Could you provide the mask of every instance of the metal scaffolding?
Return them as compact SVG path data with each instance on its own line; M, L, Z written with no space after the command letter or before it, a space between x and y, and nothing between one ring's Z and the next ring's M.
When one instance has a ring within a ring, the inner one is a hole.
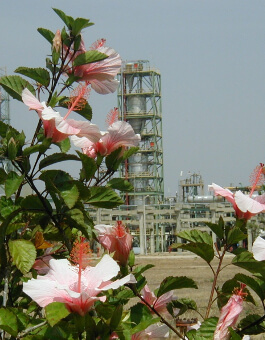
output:
M135 132L141 135L140 149L137 153L129 158L121 167L121 176L127 179L134 187L134 192L126 194L126 205L133 205L155 204L163 202L164 197L163 160L162 129L162 112L161 89L161 76L158 70L150 67L149 61L142 60L124 62L118 75L120 83L118 90L118 106L120 114L120 119L129 122L132 126Z

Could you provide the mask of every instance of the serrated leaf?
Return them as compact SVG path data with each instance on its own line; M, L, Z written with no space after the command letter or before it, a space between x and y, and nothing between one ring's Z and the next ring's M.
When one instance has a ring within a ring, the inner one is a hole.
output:
M61 152L65 153L69 151L71 147L70 139L68 138L67 138L62 141L58 143L54 143L60 148Z
M122 148L123 147L120 147L112 152L111 154L106 157L105 162L106 165L108 170L112 171L116 171L120 165L122 161L123 158L120 156Z
M11 336L16 337L16 336L18 332L18 322L16 314L9 308L0 308L0 329L10 334Z
M85 105L83 105L81 109L72 110L84 118L90 121L91 121L92 117L92 109L88 102L86 101L85 100ZM67 97L62 97L59 102L59 106L63 107L64 108L68 108L69 100L69 98ZM73 82L79 79L78 77L75 77L71 74L68 79L66 83L70 85Z
M97 62L105 59L109 56L96 50L90 50L88 51L87 51L78 55L74 60L73 64L74 66L78 66L91 63Z
M195 243L191 242L187 244L181 244L176 246L177 248L181 248L182 249L187 250L197 255L203 259L208 263L209 263L213 260L214 256L214 252L213 248L209 244L203 243Z
M85 180L87 181L91 179L94 175L97 170L97 166L95 160L82 153L78 151L77 152L77 153L79 156L82 163L83 169L82 167L80 178L81 176L81 180Z
M124 160L128 158L134 154L138 152L139 148L140 147L131 147L127 150L125 150L122 156L123 161Z
M108 182L106 186L118 190L126 192L128 192L132 191L134 187L133 186L128 180L125 180L121 178L113 178Z
M109 188L105 187L93 187L89 190L91 190L91 196L87 202L87 203L95 206L104 208L111 209L120 205L124 203L123 201L116 192Z
M130 315L130 320L133 325L138 325L142 322L144 321L148 321L152 320L153 316L152 316L151 312L147 306L141 303L137 303L137 304L132 307L131 306ZM143 329L140 329L136 331L139 331ZM142 328L141 326L140 328Z
M88 239L90 239L92 236L92 231L91 226L86 223L85 222L84 216L81 210L77 209L70 209L72 210L68 210L65 214L65 217L68 222L69 225L71 225L71 228L75 228L81 231L84 236Z
M196 243L205 243L211 246L213 245L212 238L207 232L199 231L201 230L197 230L193 229L195 230L185 230L179 233L178 232L178 237L182 238L188 241Z
M28 90L34 94L35 94L35 91L33 86L27 81L19 76L15 75L11 76L4 76L0 78L0 84L5 90L5 91L15 99L22 101L22 97L21 96L23 89L27 88Z
M66 15L63 11L55 8L53 8L54 12L60 17L69 29L70 30L71 30L73 22L74 22L74 19L70 16Z
M51 31L45 28L38 28L37 31L51 44L53 43L53 41L55 34Z
M164 294L170 291L175 289L192 288L198 289L198 288L195 282L191 279L185 276L176 277L170 276L166 278L161 282L161 283L157 293L157 297L159 297Z
M199 329L197 330L196 335L204 337L202 338L204 339L213 339L213 336L217 325L218 319L217 317L213 317L208 319L207 319L204 321L202 323Z
M81 33L82 29L83 29L90 26L94 25L92 22L91 24L89 19L81 18L76 18L73 23L72 26L72 34L76 36Z
M26 274L30 270L34 263L36 258L36 251L35 247L33 243L27 240L22 240L18 239L20 240L10 240L8 244L10 253L13 259L13 261L17 268L24 274Z
M23 67L19 67L14 71L17 73L19 73L32 79L46 87L48 87L50 82L50 75L48 71L46 69L42 68L33 68Z
M232 263L232 264L245 269L254 274L261 274L265 279L265 264L264 262L255 260L252 253L248 251L244 251L233 258Z
M227 328L229 329L230 337L229 339L232 340L240 340L242 339L240 335L234 331L231 327Z
M20 176L16 173L17 172L11 171L8 175L6 179L5 186L5 191L7 198L11 197L18 189L24 179L24 175Z
M242 232L239 228L233 227L235 228L230 229L227 236L227 245L230 245L238 243L238 242L247 238L247 235Z
M115 309L112 315L110 322L110 327L112 331L116 330L116 329L119 325L121 321L122 317L123 310L123 306L122 305L118 305Z
M66 161L74 160L76 161L80 161L79 157L76 156L76 155L61 153L55 153L53 154L48 156L43 159L39 164L39 168L40 170L44 168L45 167L52 165L59 162Z
M239 324L239 328L244 330L244 334L254 335L257 334L264 333L265 326L265 322L263 322L263 316L255 314L252 314L245 317L245 318L241 320Z
M7 174L3 168L1 166L0 171L0 184L3 184L5 181L7 177Z
M66 307L64 303L56 302L52 302L54 303L51 303L45 307L46 318L48 322L52 327L55 325L64 318L68 316L70 313L68 309Z
M49 202L45 197L42 197L43 201L43 202L40 200L38 196L33 195L29 195L23 199L21 203L21 207L26 210L31 211L44 211L48 210L51 214L52 210L52 207Z
M222 217L220 217L219 220L218 224L216 224L208 222L205 223L217 236L221 241L224 237L224 223Z
M154 267L154 265L150 264L149 264L142 266L138 266L135 268L134 268L133 272L136 277L137 277L144 272L149 269Z

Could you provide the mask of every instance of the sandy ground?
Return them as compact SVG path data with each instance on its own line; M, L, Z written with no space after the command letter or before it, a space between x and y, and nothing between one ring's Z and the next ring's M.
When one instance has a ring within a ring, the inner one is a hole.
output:
M168 276L186 276L193 279L197 284L199 289L182 289L175 291L177 297L182 298L191 298L196 301L200 313L204 316L206 311L213 280L213 274L207 263L198 257L192 254L181 255L176 253L159 254L142 256L140 255L136 256L136 265L145 265L150 263L156 266L145 272L145 277L147 278L148 284L151 290L157 288L163 279ZM242 273L249 274L249 273L231 264L233 255L228 253L223 262L224 269L223 269L220 274L217 282L220 287L227 280L233 277L237 273L241 272ZM257 306L245 302L244 315L257 313ZM219 316L219 311L215 302L214 304L210 316ZM197 313L185 315L183 317L196 317L201 318ZM215 270L218 264L218 260L213 260L211 264ZM260 307L259 298L253 293L254 298ZM265 336L259 337L251 336L251 339L265 339ZM258 312L262 313L261 307Z

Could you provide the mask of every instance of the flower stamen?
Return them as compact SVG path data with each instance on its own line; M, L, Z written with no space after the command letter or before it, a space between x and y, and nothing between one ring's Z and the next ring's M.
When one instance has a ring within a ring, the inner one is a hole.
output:
M252 185L252 187L251 191L249 195L251 197L254 191L256 190L257 186L262 185L264 181L264 165L263 163L259 163L261 164L257 166L252 173L250 177L250 181Z
M89 83L87 81L84 85L80 85L72 91L72 92L69 99L68 106L68 111L64 118L63 117L64 121L69 115L72 111L77 110L82 110L85 106L87 102L87 98L88 98L90 92L90 88L87 87Z

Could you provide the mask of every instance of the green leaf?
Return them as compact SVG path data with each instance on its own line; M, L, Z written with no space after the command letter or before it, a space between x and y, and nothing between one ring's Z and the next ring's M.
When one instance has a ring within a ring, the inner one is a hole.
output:
M118 190L126 192L128 192L133 190L133 185L127 180L125 180L121 178L113 178L108 182L106 186Z
M157 318L153 318L151 313L148 307L142 303L138 303L132 307L130 313L130 322L135 326L132 331L132 334L136 333L145 329L155 321L153 320L158 320Z
M178 237L182 238L188 241L196 243L205 243L211 246L213 245L212 238L207 232L199 231L201 230L197 230L193 229L195 230L185 230L179 233L178 232Z
M45 307L46 318L48 322L52 327L55 325L64 318L68 316L70 313L68 309L66 307L64 303L56 302L52 302L54 303L51 303Z
M28 147L23 150L23 155L26 156L27 156L34 153L39 152L40 154L44 154L49 148L52 142L52 140L51 139L47 139L45 138L41 144L37 144L33 146Z
M50 194L53 195L55 191L56 192L58 193L63 200L66 205L70 209L74 206L77 201L79 197L79 192L77 186L75 182L70 175L63 171L59 170L46 170L40 175L40 179L44 181L46 183L46 187Z
M215 331L217 325L218 319L217 317L214 317L207 319L204 321L202 323L199 329L197 330L196 335L204 337L202 338L204 339L213 339L213 335Z
M179 310L178 315L180 315L184 313L188 310L193 310L197 311L197 306L195 301L191 299L185 298L182 299L174 300L171 302L172 308L172 313L170 314L174 315L174 311L173 308L178 308Z
M16 337L16 336L18 332L18 321L15 313L9 308L0 308L0 329L10 334L11 336Z
M55 34L51 31L47 29L43 28L38 28L37 31L47 40L49 40L47 41L51 43L49 44L53 44L53 41Z
M112 152L111 154L106 157L105 162L108 170L112 171L116 171L121 163L123 159L120 155L121 153L122 147L120 147Z
M15 72L23 75L29 77L29 78L34 80L42 85L46 87L48 87L50 82L50 75L48 71L46 69L42 68L32 68L24 67L20 67L16 69Z
M5 181L7 177L7 174L3 168L1 166L0 171L0 184L3 184Z
M81 161L82 161L83 168L81 171L81 175L80 173L81 180L85 180L87 181L91 179L94 175L97 170L97 166L95 160L82 153L78 151L76 151L79 156Z
M254 274L261 274L265 279L265 263L262 261L258 261L253 258L253 254L250 252L246 251L239 254L233 258L232 263L233 264L237 266L245 269Z
M132 267L135 265L135 254L133 250L131 250L129 254L128 260L128 264L131 268Z
M124 160L128 158L134 154L138 152L139 148L140 147L130 147L130 148L124 151L122 158Z
M12 171L8 174L5 184L5 191L7 198L11 197L18 189L24 179L24 176L19 176L16 172Z
M8 244L10 253L17 268L24 274L26 274L30 270L34 263L36 258L36 251L35 247L32 242L31 242L27 240L22 240L18 239L20 240L10 240Z
M193 288L198 289L198 288L195 282L191 279L185 276L176 277L170 276L166 278L161 282L159 289L157 293L157 297L159 297L164 294L172 290L176 289L189 288Z
M190 251L193 253L194 253L203 259L208 263L209 263L213 260L214 256L214 251L212 247L208 244L204 243L195 243L191 242L187 244L185 244L177 245L177 248L179 248Z
M74 20L71 16L67 16L63 11L55 8L53 8L54 12L61 18L68 28L70 30L71 30L73 22L74 22Z
M40 170L44 168L45 167L52 165L59 162L66 161L74 160L76 161L80 161L79 157L76 156L76 155L61 153L55 153L46 157L40 162L39 167Z
M217 236L221 241L224 237L224 222L222 216L220 216L219 219L218 224L215 224L208 222L205 223Z
M242 339L240 335L234 331L231 327L227 328L229 329L230 337L229 339L232 340L240 340Z
M23 199L21 203L21 207L26 210L31 211L46 211L47 208L49 212L52 213L52 207L49 202L44 196L43 198L42 196L43 202L41 201L38 196L33 195L29 195ZM43 203L44 201L45 206L45 208L43 204Z
M92 22L91 24L89 19L80 18L76 18L73 23L72 26L72 33L75 37L76 36L81 33L82 29L83 29L90 26L94 25Z
M58 143L54 143L60 148L61 152L65 153L69 151L71 147L70 139L68 138L67 138L62 141Z
M261 322L263 321L262 318L264 317L256 314L252 314L245 317L245 318L240 321L239 327L240 329L244 329L244 334L247 334L252 335L264 333L265 326L265 322ZM253 325L250 327L248 326Z
M0 248L4 245L4 241L5 237L8 227L14 218L16 218L18 214L23 210L19 208L8 215L6 219L1 223L0 234Z
M144 272L149 269L153 268L155 266L151 264L149 264L142 266L137 266L133 271L133 275L134 273L135 277L137 277Z
M230 229L227 236L227 245L230 245L238 243L238 242L247 238L247 235L242 232L239 228L233 227L235 228Z
M78 55L74 60L73 64L74 66L78 66L91 63L97 62L105 59L109 56L96 50L90 50L88 51L87 51Z
M15 99L22 101L22 97L21 96L23 89L27 88L28 90L34 94L35 94L35 91L33 86L28 82L19 76L15 75L11 76L5 76L0 78L0 84L8 94L12 96Z
M118 305L114 311L110 321L110 327L112 331L116 330L116 329L119 325L121 321L122 317L123 310L123 306L122 305Z
M91 226L87 223L85 223L84 215L83 214L81 210L77 209L71 209L66 212L65 215L66 220L71 227L71 228L75 228L81 231L84 236L88 239L91 239L92 235L92 231Z
M116 192L109 188L105 187L92 187L91 190L91 196L87 203L95 206L104 208L111 209L120 205L124 203L123 201Z

